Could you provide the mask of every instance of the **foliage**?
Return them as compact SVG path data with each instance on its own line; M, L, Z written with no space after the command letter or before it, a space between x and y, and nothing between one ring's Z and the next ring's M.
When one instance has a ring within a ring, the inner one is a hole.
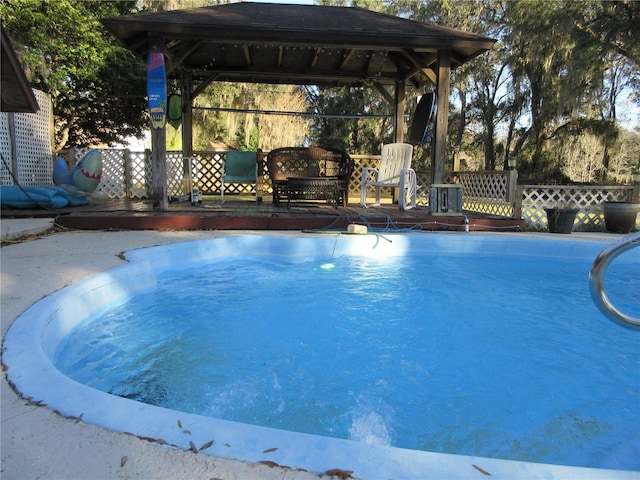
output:
M323 87L325 88L307 88L307 100L310 106L310 110L315 116L311 123L311 131L309 143L331 148L343 149L352 153L379 153L383 143L388 143L391 139L391 117L392 113L389 105L378 92L367 88Z
M260 150L267 151L283 145L297 145L302 144L309 128L307 119L301 116L278 114L282 112L293 112L304 114L306 107L305 99L301 89L292 86L272 85L259 85L247 83L233 83L215 82L209 86L196 98L193 113L194 149L214 149L214 144L222 142L229 147L242 150Z
M145 84L145 66L130 51L117 45L115 39L106 33L98 19L136 12L136 1L103 2L98 0L6 0L0 7L0 17L6 32L12 40L32 86L51 95L53 105L56 151L71 146L85 146L101 143L109 145L120 142L128 136L141 136L146 123Z
M499 39L493 49L454 72L452 81L453 111L450 117L450 151L463 152L466 159L474 148L481 145L485 154L483 168L492 169L505 164L510 156L517 156L520 173L530 181L564 181L571 172L562 170L569 164L567 156L558 156L558 145L578 147L577 138L599 143L600 147L592 150L600 155L598 168L590 168L603 182L611 162L615 163L617 135L616 107L622 94L638 86L639 1L602 2L590 0L568 2L539 0L516 2L501 0L480 0L476 2L458 2L451 0L432 0L425 3L397 0L399 10L414 20L427 21L480 33Z

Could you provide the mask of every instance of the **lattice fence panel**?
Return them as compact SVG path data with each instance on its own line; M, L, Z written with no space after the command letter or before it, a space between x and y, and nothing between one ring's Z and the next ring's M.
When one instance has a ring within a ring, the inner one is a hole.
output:
M575 230L604 231L602 203L606 201L633 201L634 187L586 186L523 186L522 191L522 216L530 228L542 230L547 228L545 208L563 203L581 207ZM103 179L98 189L113 198L122 198L128 194L130 198L152 198L152 175L147 152L130 152L126 150L102 149L101 153L103 161ZM464 210L512 217L515 199L509 199L509 172L447 172L443 183L458 183L463 185ZM192 167L193 180L203 195L218 195L220 190L222 164L227 152L195 152ZM167 152L168 195L181 196L189 193L189 188L185 181L184 165L181 152ZM355 166L350 185L350 195L360 197L362 167L377 167L380 156L354 155ZM428 193L431 176L429 171L418 172L418 205L428 205ZM270 192L271 188L265 162L263 164L261 188L264 194ZM230 193L245 193L244 186L230 185ZM78 161L89 149L81 149L74 153ZM0 133L0 145L4 141Z
M149 158L149 152L135 152L127 151L128 156L125 156L125 169L128 164L129 174L128 197L134 199L147 199L152 197L152 171Z
M262 189L262 193L271 195L273 192L273 187L272 187L269 175L268 170L266 159L266 154L261 164L263 169L258 173L261 175L260 182L260 188Z
M102 177L99 186L100 191L105 193L112 198L126 198L127 194L126 188L125 173L126 169L125 164L127 160L125 156L126 150L106 150L101 152L101 156L103 165Z
M574 208L579 208L574 231L605 231L602 203L606 201L630 201L633 194L633 187L597 186L545 186L523 185L522 217L530 228L538 230L544 230L548 228L545 209L562 206Z
M349 191L349 195L360 197L360 195L362 184L362 172L363 168L377 168L380 160L380 156L352 155L351 157L354 161L354 169L350 178ZM382 194L390 195L390 189L382 189Z
M360 155L351 155L352 159L354 159L355 165L350 182L349 195L359 198L360 196L362 181L362 168L376 168L379 166L380 156ZM422 206L429 206L429 188L431 184L431 171L416 171L417 183L417 205ZM454 183L454 178L452 173L445 173L445 183ZM381 194L391 197L391 188L383 188Z
M360 197L362 182L362 168L378 168L381 156L357 155L352 155L355 165L350 181L349 192L349 196ZM430 172L416 172L417 180L417 204L423 206L429 204L428 191L430 183ZM391 188L381 188L381 196L391 197Z
M52 106L49 96L42 91L33 90L40 109L37 113L0 113L0 151L2 155L2 174L1 179L2 185L13 185L12 172L19 184L25 186L47 186L53 184L52 174L53 170L52 137ZM12 137L10 127L10 114L13 118L15 147L12 144ZM12 159L12 148L15 152L17 171L14 171L14 163Z
M416 172L417 182L417 205L422 206L429 206L429 188L431 184L431 171L423 171L421 172Z
M222 163L226 156L226 152L197 152L193 154L197 158L198 172L195 179L196 183L202 194L209 195L220 194L221 176Z
M189 173L187 170L188 163L183 159L181 152L166 152L166 172L167 178L166 191L169 198L179 197L190 194L190 184ZM197 172L191 172L192 178L197 181ZM199 162L193 162L194 167Z
M466 210L485 213L500 216L512 217L514 210L514 206L508 197L508 186L509 176L503 172L460 172L455 175L457 180L463 187L463 193L464 209Z
M97 149L100 153L102 164L102 173L101 180L96 190L104 193L111 198L126 198L126 185L125 181L126 161L126 150L120 149ZM90 150L89 148L79 148L74 150L73 157L74 161L72 167Z
M15 184L12 177L13 169L11 158L11 138L9 128L9 114L2 112L0 115L0 153L2 156L2 164L0 168L0 185L5 186L9 186Z

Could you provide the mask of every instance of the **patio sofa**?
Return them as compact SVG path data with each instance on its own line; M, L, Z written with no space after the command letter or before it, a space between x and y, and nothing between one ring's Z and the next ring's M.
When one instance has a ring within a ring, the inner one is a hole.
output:
M293 200L324 200L333 203L335 207L347 205L350 178L354 168L354 162L346 152L340 150L317 147L285 147L272 150L267 156L267 168L273 187L273 203L278 205L285 200L289 203Z

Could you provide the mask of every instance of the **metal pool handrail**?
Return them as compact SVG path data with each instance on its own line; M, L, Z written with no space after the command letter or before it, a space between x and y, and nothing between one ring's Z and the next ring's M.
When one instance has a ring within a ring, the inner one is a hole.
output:
M592 265L589 275L589 284L592 297L597 307L613 322L630 329L640 330L640 319L629 316L615 308L608 298L604 289L604 274L610 262L619 255L627 250L640 245L640 231L606 247L596 258Z

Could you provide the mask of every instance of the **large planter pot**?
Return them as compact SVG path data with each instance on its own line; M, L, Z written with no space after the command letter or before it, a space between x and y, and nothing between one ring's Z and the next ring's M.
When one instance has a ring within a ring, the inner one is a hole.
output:
M579 210L580 209L554 208L547 208L546 211L548 223L548 228L550 233L570 234L572 231L576 216Z
M636 220L640 208L640 204L624 202L604 202L603 205L605 225L608 232L626 234L631 232L635 228Z

